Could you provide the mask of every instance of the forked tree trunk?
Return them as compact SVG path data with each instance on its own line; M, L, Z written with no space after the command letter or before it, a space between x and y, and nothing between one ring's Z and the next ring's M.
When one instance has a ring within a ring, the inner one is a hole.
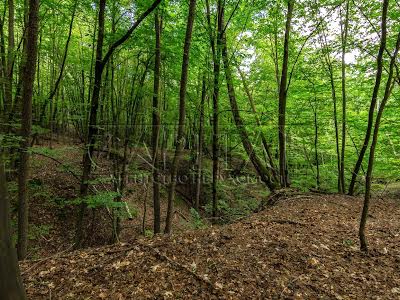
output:
M168 194L168 203L166 223L164 232L169 235L172 230L172 223L174 211L175 187L176 189L178 167L180 162L182 151L185 144L185 140L184 133L185 135L186 99L186 91L189 67L189 60L192 37L193 27L195 18L196 6L196 0L190 0L185 39L182 66L180 86L179 105L179 114L178 131L176 143L176 148L171 170L171 181Z
M89 184L88 182L90 177L91 171L95 140L97 133L97 114L99 103L101 84L102 80L101 79L104 67L102 63L102 59L104 36L105 9L106 5L106 0L100 0L98 20L98 27L97 48L96 53L95 74L93 91L90 110L89 124L88 133L86 141L87 145L83 157L83 173L80 188L80 197L83 198L87 196L88 192ZM86 205L83 201L80 205L79 212L77 219L75 238L75 246L76 250L82 246L83 238L83 221Z
M368 147L372 131L373 125L374 114L377 102L377 99L382 78L383 66L383 56L386 48L387 32L387 17L389 2L389 0L383 0L382 11L381 31L381 35L380 46L377 58L377 70L375 80L375 85L373 91L371 102L369 110L368 121L367 128L363 144L360 151L359 155L352 174L352 178L349 186L349 190L348 194L353 196L356 180L359 172L361 168L364 157Z
M97 116L99 104L102 79L104 68L112 56L115 50L122 45L125 41L129 39L132 34L146 17L159 5L162 0L155 0L149 8L139 16L127 32L119 39L112 44L103 59L104 27L105 17L106 0L100 0L99 7L98 29L98 33L96 54L95 73L93 92L91 102L88 133L86 141L87 145L83 157L83 171L80 189L80 194L81 198L86 197L88 193L90 174L91 176L92 161L96 139L98 131L97 126ZM75 248L79 248L82 246L83 238L83 219L86 205L83 201L80 206L78 216L76 221Z
M9 300L21 300L26 299L25 292L21 278L17 258L16 248L12 245L11 237L10 203L7 193L5 169L2 152L0 152L0 299Z
M27 184L29 173L29 155L28 150L30 143L30 139L32 123L32 101L34 80L36 68L37 54L37 47L39 20L39 0L29 0L29 11L26 48L22 80L23 84L22 89L22 111L21 134L22 139L20 149L20 161L18 179L18 198L19 202L18 211L18 245L17 243L18 258L21 260L25 259L27 252L28 218L29 206L27 196Z
M368 251L368 247L366 238L365 233L366 224L368 216L369 206L371 194L372 175L374 163L376 147L377 146L380 124L384 110L391 93L394 86L393 77L394 67L399 50L400 46L400 31L397 38L396 47L394 53L391 59L389 70L389 75L387 81L383 98L377 114L373 134L373 138L370 149L370 153L368 167L366 177L366 182L364 202L359 231L360 245L360 249L363 251Z

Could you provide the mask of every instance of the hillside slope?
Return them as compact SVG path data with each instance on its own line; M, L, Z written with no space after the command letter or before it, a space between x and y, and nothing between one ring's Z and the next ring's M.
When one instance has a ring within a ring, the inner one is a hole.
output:
M359 213L361 209L362 199L333 195L301 195L280 201L275 206L234 224L188 232L181 235L135 240L130 243L110 247L94 248L79 252L65 253L44 260L23 262L21 266L29 299L230 299L330 299L400 299L400 204L399 200L373 200L368 227L368 235L371 251L368 255L359 253L357 235Z

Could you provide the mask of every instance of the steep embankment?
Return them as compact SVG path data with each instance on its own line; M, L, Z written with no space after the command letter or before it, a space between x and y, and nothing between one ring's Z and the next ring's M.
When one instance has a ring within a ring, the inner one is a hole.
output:
M358 252L357 227L362 200L354 198L331 195L303 195L280 201L277 205L234 224L189 232L176 236L135 240L128 244L63 254L40 261L29 261L21 263L24 280L30 299L150 299L314 299L318 298L329 299L400 299L400 203L396 200L373 200L368 227L368 237L371 249L369 256Z

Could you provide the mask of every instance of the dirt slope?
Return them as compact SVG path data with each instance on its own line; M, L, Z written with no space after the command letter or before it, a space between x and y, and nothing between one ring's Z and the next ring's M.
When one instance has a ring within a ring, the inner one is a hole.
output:
M368 256L359 252L357 239L358 219L362 203L360 199L333 195L304 195L281 201L275 206L234 224L189 232L176 236L136 240L127 244L62 254L45 260L22 262L23 277L30 299L317 299L400 299L400 201L387 199L373 201L368 228L368 234L371 250Z

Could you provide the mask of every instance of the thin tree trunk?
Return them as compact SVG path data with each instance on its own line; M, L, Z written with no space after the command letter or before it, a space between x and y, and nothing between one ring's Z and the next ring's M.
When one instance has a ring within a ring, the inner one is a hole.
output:
M336 150L337 160L338 182L338 192L341 193L343 192L342 188L341 177L341 163L339 135L339 128L337 116L337 101L336 90L333 73L333 67L330 61L329 64L329 68L331 89L333 104L333 115L335 134L335 138Z
M384 96L378 111L376 118L373 135L373 139L370 148L370 153L368 167L366 177L366 185L364 198L364 202L359 229L360 247L361 251L368 251L368 246L365 234L366 222L367 222L371 193L372 174L374 165L375 153L377 144L380 125L382 117L384 110L393 88L394 87L393 76L394 67L399 50L400 46L400 31L397 38L396 47L394 53L391 59L388 78L386 84Z
M346 121L347 115L346 109L347 104L346 89L346 68L345 57L347 45L348 30L349 20L349 0L347 0L346 5L345 19L344 24L342 27L342 55L341 59L342 69L342 142L340 166L340 173L341 193L345 193L345 160L346 138Z
M333 64L331 60L327 42L325 32L322 38L323 50L324 58L327 66L327 70L329 75L329 80L331 88L331 93L333 104L333 116L335 135L335 141L337 161L336 160L337 166L337 184L338 192L341 193L343 192L342 188L341 177L341 154L340 149L339 132L339 128L337 116L337 101L336 88L335 84L334 75Z
M82 180L80 188L80 194L82 199L88 195L88 189L89 185L88 180L90 179L92 164L92 160L96 138L98 132L97 125L97 117L100 95L102 80L102 74L106 65L112 56L115 50L127 40L141 23L159 4L162 0L156 0L146 11L141 14L127 32L122 37L112 44L103 59L104 25L105 17L106 0L100 0L98 24L98 32L96 56L95 73L94 84L91 103L88 132L86 141L87 143L87 148L83 156L83 169ZM83 219L86 206L84 202L81 202L76 224L75 243L75 248L79 248L82 246L83 238Z
M185 139L184 135L185 131L186 103L186 91L189 67L189 60L192 36L194 22L196 9L196 0L190 0L185 39L181 74L179 104L179 117L178 130L175 153L171 170L171 181L168 196L168 202L167 215L165 229L165 234L170 234L172 230L172 222L174 211L174 205L175 191L177 180L177 173L182 151L185 144Z
M215 220L217 214L218 192L219 155L219 90L221 55L221 41L223 28L222 23L224 11L222 7L222 1L218 0L217 7L217 26L216 45L215 42L215 36L213 33L213 29L211 21L211 13L209 0L206 0L206 14L210 43L212 52L213 68L213 113L212 124L213 128L212 137L212 159L213 163L212 172L212 215Z
M287 91L287 75L288 71L289 51L289 44L291 27L292 17L294 5L294 0L288 0L288 7L286 23L284 46L283 61L282 68L282 72L279 90L279 125L278 123L279 131L279 159L280 181L281 187L284 188L289 185L288 178L287 162L286 153L286 113Z
M261 161L257 155L251 143L243 121L240 115L236 99L235 90L234 90L232 74L230 68L228 52L226 40L225 35L222 38L222 59L224 64L225 74L227 84L228 92L231 108L235 123L240 135L242 142L244 148L257 172L261 179L267 186L271 191L275 191L276 187L275 183L271 179L268 169L263 165Z
M43 125L42 124L48 103L52 101L58 90L60 84L63 77L66 62L68 54L69 46L72 34L74 19L75 19L76 11L78 5L78 1L75 1L75 3L73 9L71 20L69 26L69 31L67 39L65 46L63 57L61 64L60 71L59 75L55 83L53 88L50 93L48 97L45 101L41 109L40 115L39 118L39 125Z
M10 113L13 101L12 93L13 89L13 76L15 52L15 39L14 34L15 15L15 11L14 0L8 0L8 44L7 55L6 82L5 97L5 101L6 113Z
M25 292L20 274L17 258L16 250L12 243L11 238L10 204L7 192L5 168L3 158L3 153L0 152L0 298L6 300L22 300L26 299Z
M204 117L205 119L204 110L205 99L207 94L206 87L206 80L205 75L203 75L202 84L202 88L200 106L199 130L198 142L197 165L197 172L196 191L195 208L199 213L200 203L200 199L202 183L202 175L203 161L202 157L203 155L204 133Z
M80 187L80 194L81 198L86 197L88 193L89 183L88 183L90 176L92 164L91 160L93 156L95 139L97 132L97 113L98 109L101 85L101 78L104 67L102 63L102 59L104 35L105 10L106 4L106 0L100 0L98 19L98 27L97 48L96 52L95 75L91 104L89 124L88 133L86 141L87 145L86 146L87 148L84 153L83 160L83 170L82 181ZM80 206L77 220L75 238L75 248L79 248L82 246L83 238L83 219L86 205L83 201Z
M260 120L257 115L257 113L252 94L251 93L245 77L245 76L238 65L237 69L242 80L243 86L247 96L253 113L256 121L256 125L260 128L258 129L261 130L261 124ZM265 152L267 156L267 161L268 161L270 165L270 169L273 177L276 182L279 182L278 175L276 171L276 167L272 155L270 148L271 148L263 132L260 132L262 144Z
M92 159L98 130L97 127L97 115L99 104L102 79L104 68L112 56L115 50L124 43L147 16L160 4L161 0L157 0L144 12L139 16L127 32L119 39L112 44L103 59L104 26L105 16L106 0L100 0L99 13L96 58L94 82L92 98L90 108L89 125L87 137L86 141L87 143L85 152L83 156L83 169L82 180L80 188L80 192L81 198L87 197L89 185L88 181L91 175L92 163ZM83 237L83 221L86 205L83 201L79 209L79 213L76 221L75 244L75 248L79 248L82 247Z
M317 189L321 188L320 187L320 167L319 163L318 144L318 125L317 112L315 109L314 116L314 126L315 130L314 145L315 156L317 172L316 175L316 181Z
M373 91L370 108L369 107L368 123L366 132L363 144L352 174L352 178L349 186L349 190L348 194L353 196L356 180L359 172L366 152L368 147L372 131L375 108L377 103L377 99L382 78L383 68L383 56L386 48L387 32L387 17L389 2L389 0L383 0L382 10L381 33L381 37L380 46L377 58L377 70L375 80L375 85Z
M4 120L7 114L7 100L5 94L6 83L7 73L6 67L7 67L6 57L5 42L4 25L6 13L6 1L4 4L4 12L2 16L0 16L0 77L2 81L0 88L0 95L3 99L3 106L0 111L2 112L3 120Z
M29 206L27 196L27 184L29 173L29 155L28 150L30 139L32 123L32 101L34 80L36 68L37 56L37 47L39 20L39 0L29 0L29 15L27 33L27 40L25 56L25 64L23 68L23 76L22 80L23 84L22 89L22 97L23 101L22 110L21 135L22 138L20 150L20 161L18 181L18 198L19 202L18 211L18 245L17 243L18 258L21 260L25 259L27 252L28 218Z
M161 232L161 220L160 197L159 168L159 158L158 158L160 127L160 114L159 109L160 83L161 59L161 33L162 27L158 10L155 15L155 35L156 39L155 50L154 81L153 96L152 127L152 146L153 154L152 152L153 160L153 192L154 226L153 231L155 235Z

